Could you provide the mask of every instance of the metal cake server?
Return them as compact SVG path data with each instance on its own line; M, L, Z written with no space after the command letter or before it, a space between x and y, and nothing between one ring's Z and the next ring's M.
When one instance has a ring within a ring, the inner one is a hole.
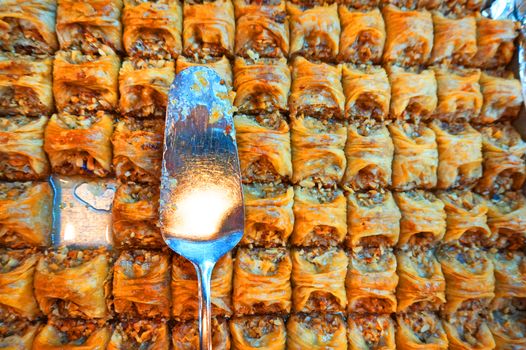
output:
M211 304L210 285L212 270L218 259L232 249L242 238L244 223L244 213L241 178L233 121L233 108L224 82L213 69L202 67L190 67L177 75L169 90L164 141L160 201L160 219L162 236L169 247L192 262L197 272L200 294L199 323L200 349L211 350Z

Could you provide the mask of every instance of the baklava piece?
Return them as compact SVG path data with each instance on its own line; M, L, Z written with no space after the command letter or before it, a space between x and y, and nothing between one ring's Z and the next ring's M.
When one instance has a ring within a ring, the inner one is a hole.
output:
M164 127L162 121L156 120L144 120L131 118L122 118L116 125L115 130L112 136L113 154L113 164L117 178L124 182L156 183L160 182Z
M48 322L38 333L34 339L32 349L39 350L76 350L74 349L85 350L89 349L98 350L105 349L111 337L111 327L102 321L74 319L53 319L48 319Z
M520 190L525 182L526 178L526 143L510 123L505 124L496 124L486 126L480 129L482 136L482 150L484 161L484 169L482 177L476 186L476 191L483 194L489 194L502 193L509 190Z
M471 120L476 123L490 123L502 120L511 120L516 119L523 103L523 99L521 91L521 85L519 80L514 78L513 73L508 71L501 72L482 72L479 81L483 98L483 103L480 115Z
M221 77L225 84L228 90L232 90L233 86L233 77L232 68L230 62L226 56L218 57L219 58L213 57L190 59L183 56L179 56L176 63L176 74L180 73L184 69L195 66L206 67L213 69Z
M123 251L115 263L113 279L113 300L115 312L124 316L135 317L153 318L157 317L164 318L169 318L171 304L170 299L170 259L168 254L158 252L142 250Z
M381 189L379 190L371 190L364 192L351 192L348 196L348 217L347 221L348 225L348 236L347 243L348 247L356 247L361 245L368 246L378 246L382 245L393 246L397 244L399 238L401 213L393 197L392 193L386 190Z
M199 292L196 272L194 267L190 261L178 255L174 255L172 259L172 273L171 277L172 303L172 315L178 320L190 320L198 318L198 312L199 308L197 296ZM233 262L231 254L227 253L217 262L212 273L211 286L211 296L212 312L213 316L231 316L232 312L231 298L233 271Z
M339 50L340 30L340 23L338 13L337 4L318 6L307 8L288 2L287 5L287 11L289 15L291 36L290 41L290 55L293 57L299 55L309 59L326 61L330 62L335 60Z
M168 326L163 322L148 320L127 320L120 322L116 325L107 348L107 350L126 350L130 349L151 350L170 350L170 342L168 330Z
M236 21L235 54L245 58L258 56L261 57L288 57L289 45L289 27L285 5L285 1L274 1L263 2L248 0L234 0Z
M259 113L281 111L287 111L287 100L291 83L290 71L285 58L278 59L262 58L254 60L237 57L234 64L234 87L236 91L236 95L234 101L234 105L240 112L247 113Z
M126 60L122 65L119 75L120 111L122 114L140 117L165 117L169 89L175 77L175 70L174 63L170 61L160 60L158 61L137 59L135 60Z
M177 0L143 1L145 0L124 0L124 7L122 19L122 23L124 28L123 35L123 45L128 56L142 58L158 60L174 60L178 57L182 50L182 24L183 20L181 3Z
M391 184L392 167L392 163L394 152L394 146L387 127L379 123L363 122L356 122L349 124L347 142L345 148L345 153L347 160L347 167L341 183L355 190L359 190L383 188Z
M359 246L352 249L349 258L349 266L346 279L346 284L348 303L348 312L361 314L366 313L389 314L397 311L396 287L398 282L397 267L397 261L392 249L381 246L377 247L365 247Z
M308 349L313 350L336 349L347 349L347 343L345 322L342 316L338 314L313 313L313 314L292 314L287 321L287 350L303 350Z
M453 122L470 121L476 118L479 114L482 108L483 98L480 87L479 81L481 74L480 70L476 69L448 69L441 67L434 67L437 84L437 93L438 103L434 115L435 118L446 121Z
M440 8L439 7L440 12L455 16L461 17L467 14L475 14L481 11L484 7L490 5L484 0L442 0Z
M159 189L155 186L132 183L127 183L121 185L117 190L114 197L112 214L113 234L113 239L114 243L117 248L157 248L163 245L159 227L157 226L159 219L158 207L159 205Z
M431 312L417 312L415 313L401 314L397 315L397 320L398 328L396 334L396 348L400 350L423 350L427 349L440 350L448 350L448 341L446 333L443 326L442 320L435 314Z
M401 122L390 124L389 129L394 146L394 155L392 165L392 185L395 190L401 191L415 189L433 189L437 183L438 152L435 133L424 124L413 124Z
M326 312L333 313L345 311L347 304L347 300L345 288L345 282L348 264L348 259L346 254L342 249L335 247L319 247L315 248L303 248L293 249L291 253L292 265L292 273L291 277L292 289L293 310L296 312Z
M56 251L47 251L37 264L34 280L35 295L41 309L49 317L67 317L89 319L95 318L104 319L110 316L108 308L109 286L111 275L110 262L107 252L101 249L95 250L70 250L66 248L62 248Z
M271 182L291 178L292 174L291 149L289 127L285 119L278 113L267 115L260 115L252 116L239 114L235 116L234 121L236 132L236 137L241 167L241 172L243 177L243 181L248 183L255 182Z
M344 5L340 5L338 10L342 28L339 47L339 53L338 57L340 61L349 62L357 64L380 64L386 37L385 27L383 18L379 9L375 9L367 11L354 10Z
M439 12L435 11L432 16L434 28L434 40L432 53L430 59L430 63L435 64L451 64L465 66L471 64L474 57L477 52L477 29L475 15L469 15L459 18L452 18L445 16Z
M183 6L184 10L183 33L183 51L186 56L191 57L197 56L202 58L208 56L220 57L224 55L231 57L233 54L234 46L235 24L234 7L231 0L219 0L209 2L195 3L185 2Z
M65 0L58 0L58 5L56 29L61 49L67 49L76 48L81 50L86 53L91 52L96 52L100 47L107 46L118 52L122 51L122 43L121 39L122 33L121 16L122 4L122 0L93 0L87 1Z
M515 46L514 42L519 34L520 23L510 20L498 20L479 16L477 19L477 53L474 59L474 66L486 69L493 69L506 66L510 63L515 51Z
M486 215L488 208L484 199L480 196L470 191L454 190L455 191L442 192L437 195L444 204L445 211L447 215L447 229L443 241L448 242L459 241L464 244L474 244L479 245L491 237L491 232L486 222Z
M474 129L468 124L449 124L439 121L434 121L429 127L435 131L439 157L437 173L437 189L464 188L472 187L482 176L482 135Z
M452 350L474 349L481 350L488 350L495 349L495 342L488 326L487 317L486 313L479 310L465 310L457 313L444 320L444 327L447 335L449 346L448 348Z
M27 180L43 180L49 175L50 171L49 163L43 149L44 139L44 128L49 118L42 116L35 118L30 118L25 116L1 117L0 120L0 178L13 181L14 180L22 181Z
M5 319L10 315L33 320L40 316L41 313L34 295L33 285L35 268L40 256L34 249L22 250L11 250L2 248L0 251L0 317ZM2 342L0 339L0 350Z
M0 183L0 245L15 248L34 246L44 247L51 244L53 193L52 189L49 183L45 182L16 182L12 183Z
M510 298L498 298L494 299L491 309L489 324L490 329L496 344L495 349L522 349L526 347L526 324L524 320L526 320L526 298L508 297Z
M495 195L490 198L488 202L487 223L492 232L496 248L514 250L526 247L526 197L519 191L517 192L506 192L502 194Z
M55 57L53 73L53 91L57 108L60 112L79 113L94 113L98 110L113 111L118 105L118 77L120 65L120 59L111 49L105 47L93 54L83 53L77 50L65 51L58 51Z
M286 329L285 324L282 318L278 316L265 315L267 316L248 316L230 319L230 331L232 339L232 349L241 350L241 349L248 350L263 349L282 350L286 350Z
M111 145L111 137L113 130L113 117L99 110L95 115L74 115L67 113L54 114L46 126L44 148L49 158L53 172L65 175L83 175L103 177L108 175L111 171L112 150Z
M314 246L336 246L342 244L347 234L347 225L346 220L347 208L346 199L343 191L337 189L311 188L305 188L297 186L294 190L294 203L293 207L294 215L294 228L291 240L292 245L305 247Z
M172 343L175 350L200 350L198 323L197 321L187 321L185 322L176 322L172 330ZM215 350L229 350L231 347L230 335L227 320L212 318L212 348ZM234 349L238 349L235 346Z
M397 298L398 302L397 309L398 313L435 311L439 311L442 305L446 302L445 295L446 285L444 276L440 264L434 255L434 251L430 246L420 245L416 245L412 246L408 245L397 251L397 272L399 279L397 290Z
M55 32L55 24L57 3L53 0L27 0L23 1L15 0L4 0L0 6L0 47L3 51L14 52L31 55L52 54L58 49L58 43Z
M522 251L506 251L502 250L489 254L494 267L495 281L495 297L494 302L503 297L526 297L526 272L525 268L526 264L526 254Z
M276 246L285 246L293 230L294 222L293 204L294 192L292 187L281 184L271 184L250 184L244 186L245 216L245 225L244 234L240 244L269 247Z
M344 124L333 120L321 120L301 115L291 118L290 126L291 130L291 152L293 169L292 182L300 186L309 187L319 184L334 186L340 182L346 168L346 159L344 151L347 135L347 131Z
M387 74L383 68L375 66L354 66L349 64L343 66L343 89L345 97L345 118L360 121L368 119L382 120L387 119L389 112L389 107L391 95L391 89Z
M33 346L33 341L37 332L40 328L40 324L26 321L28 320L18 319L14 319L12 320L3 318L0 322L0 349L11 350L28 350L35 349Z
M390 118L398 120L409 120L417 122L430 119L437 106L438 101L437 94L437 84L434 71L431 69L420 70L417 68L406 68L395 66L390 66L387 68L391 90Z
M11 54L0 54L0 114L33 116L48 115L53 111L52 72L52 65L53 61L51 57L40 58Z
M235 315L249 315L265 313L273 313L286 314L290 312L291 308L291 300L292 294L290 281L292 266L290 255L287 249L281 248L262 249L258 248L254 249L240 248L237 252L234 268L233 293L232 295Z
M344 115L345 98L341 82L342 76L342 66L338 65L334 66L326 63L315 63L298 56L294 60L292 64L292 83L289 101L290 114L294 117L304 115L326 119L331 117L336 118L342 118Z
M353 315L347 318L348 328L347 336L350 349L355 350L396 350L395 337L395 324L389 315Z
M393 63L405 66L416 66L426 64L430 57L433 45L433 22L431 13L425 10L418 11L414 10L404 11L392 5L386 5L382 11L386 28L386 40L383 58L383 63Z

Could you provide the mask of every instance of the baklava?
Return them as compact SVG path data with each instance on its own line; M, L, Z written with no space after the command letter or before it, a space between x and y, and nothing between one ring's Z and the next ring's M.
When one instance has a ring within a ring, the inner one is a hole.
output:
M107 350L126 350L130 349L151 350L170 350L170 341L168 327L166 324L158 321L146 320L127 320L120 322L116 325L107 348Z
M396 350L395 337L395 324L389 315L353 315L347 319L348 327L348 332L347 334L349 346L351 350Z
M230 331L232 339L232 350L250 350L259 349L286 350L286 330L285 323L280 316L265 315L263 316L248 316L230 319Z
M111 334L110 326L100 321L92 320L70 319L49 319L47 324L41 328L34 339L32 349L39 350L75 350L92 349L94 350L105 349L110 340Z
M418 313L401 314L397 316L398 329L396 333L396 348L402 350L422 350L426 349L439 350L448 350L448 339L441 320L437 315L431 312L416 312Z
M187 321L185 322L176 322L172 329L172 342L174 349L181 350L200 350L198 323L197 321ZM231 347L230 333L229 332L227 320L212 318L212 348L215 350L229 350Z
M479 81L483 98L483 102L481 112L479 116L472 119L473 123L490 123L505 120L512 120L518 117L523 100L520 81L514 78L513 73L508 71L496 72L489 71L487 72L482 72Z
M38 323L29 322L26 320L18 318L13 320L3 319L0 322L0 348L7 350L29 350L34 349L33 344L35 336L39 330L41 325Z
M477 19L477 52L474 58L474 65L486 69L493 69L506 66L510 63L515 51L515 47L514 40L518 37L519 31L520 23L512 20L498 20L479 16Z
M315 314L292 314L287 321L287 350L302 350L306 349L317 350L331 349L338 350L347 350L347 343L345 322L342 316L338 314L313 313Z
M492 232L496 247L512 250L519 249L526 246L526 197L520 192L507 192L502 194L492 196L487 202L488 207L487 218L487 223Z

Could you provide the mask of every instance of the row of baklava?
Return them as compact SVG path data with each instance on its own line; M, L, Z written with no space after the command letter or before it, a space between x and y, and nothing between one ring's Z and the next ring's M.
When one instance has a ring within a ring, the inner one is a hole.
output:
M88 53L96 52L100 45L107 45L120 53L124 48L129 56L158 59L174 59L182 52L188 56L239 56L284 57L302 55L312 59L361 63L397 63L410 66L444 62L488 68L508 65L514 50L513 42L518 33L518 24L511 21L496 21L468 15L460 18L449 18L437 12L401 10L391 4L383 8L383 16L378 9L358 11L342 5L315 6L316 0L297 3L281 1L264 3L242 0L219 0L211 2L181 4L177 1L147 2L125 0L123 10L121 0L94 0L79 3L72 0L59 0L57 6L54 0L31 0L21 4L17 1L7 2L0 7L0 19L4 25L1 29L0 48L7 51L33 54L52 53L58 49L78 49ZM400 6L432 8L442 1L395 1L389 1ZM447 1L445 5L456 6L459 1ZM471 1L469 7L482 1ZM350 1L355 3L375 1Z

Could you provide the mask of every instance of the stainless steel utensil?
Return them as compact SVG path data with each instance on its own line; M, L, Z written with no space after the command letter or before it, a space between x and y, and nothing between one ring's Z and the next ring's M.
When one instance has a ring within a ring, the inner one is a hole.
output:
M233 248L240 240L243 234L244 216L240 169L233 123L233 108L224 81L211 69L203 67L190 67L177 75L170 89L166 120L161 182L160 211L161 232L166 243L172 250L190 260L196 268L200 293L199 332L201 349L211 350L211 314L210 285L212 270L218 259Z

